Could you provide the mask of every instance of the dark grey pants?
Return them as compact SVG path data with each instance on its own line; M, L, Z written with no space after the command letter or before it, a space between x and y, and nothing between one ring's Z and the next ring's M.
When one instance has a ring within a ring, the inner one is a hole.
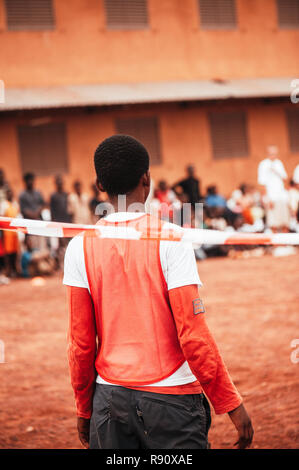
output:
M162 394L132 390L122 387L96 384L90 428L90 449L203 449L208 448L208 433L211 422L210 407L204 394L178 395Z

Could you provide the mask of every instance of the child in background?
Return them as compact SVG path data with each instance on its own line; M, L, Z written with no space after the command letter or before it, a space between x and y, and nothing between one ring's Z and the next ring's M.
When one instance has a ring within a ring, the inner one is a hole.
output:
M7 230L3 232L3 240L5 255L7 275L10 277L17 277L17 261L19 249L19 241L17 232L7 231ZM14 198L13 191L9 188L6 192L6 200L4 203L4 216L14 218L18 216L19 212L19 205Z
M5 266L5 253L3 243L3 238L0 232L0 285L6 285L10 282L8 278L3 274Z
M41 250L34 247L32 240L32 236L26 234L24 245L25 249L22 254L21 261L22 276L28 278L38 276L48 275L53 274L55 267L55 261L50 255L49 250L45 249Z

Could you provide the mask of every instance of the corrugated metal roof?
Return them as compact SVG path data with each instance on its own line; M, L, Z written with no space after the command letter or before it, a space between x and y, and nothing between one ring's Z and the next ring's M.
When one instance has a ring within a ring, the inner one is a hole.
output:
M257 78L255 79L238 79L225 81L217 80L179 81L109 84L76 85L70 86L23 88L9 88L5 90L5 102L0 104L0 111L27 109L104 105L110 105L183 101L238 98L271 97L290 96L292 90L291 83L294 78Z

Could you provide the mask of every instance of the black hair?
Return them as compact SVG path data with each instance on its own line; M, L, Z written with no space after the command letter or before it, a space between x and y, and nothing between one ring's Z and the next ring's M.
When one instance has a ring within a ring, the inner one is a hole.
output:
M24 174L23 178L24 182L27 182L31 180L35 179L35 174L31 172L28 172Z
M110 195L126 194L136 188L140 180L141 176L147 172L149 168L149 156L145 147L137 140L131 136L118 134L120 135L114 135L104 140L96 149L94 157L94 163L98 181L100 182L106 192Z
M243 184L240 184L239 188L243 195L244 193L245 195L247 188L248 190L248 185L245 183L241 183Z
M216 191L217 189L215 185L211 185L207 187L207 194L210 195L216 195Z

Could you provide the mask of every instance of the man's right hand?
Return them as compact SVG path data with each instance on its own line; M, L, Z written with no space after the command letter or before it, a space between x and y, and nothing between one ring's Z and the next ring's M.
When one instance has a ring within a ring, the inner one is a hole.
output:
M77 425L78 435L81 442L83 446L87 449L89 448L89 444L90 426L90 419L86 419L82 417L77 417Z
M244 449L250 446L252 441L254 432L250 418L243 404L240 405L240 406L233 410L228 413L230 418L237 430L239 439L234 445L238 445L238 449Z

